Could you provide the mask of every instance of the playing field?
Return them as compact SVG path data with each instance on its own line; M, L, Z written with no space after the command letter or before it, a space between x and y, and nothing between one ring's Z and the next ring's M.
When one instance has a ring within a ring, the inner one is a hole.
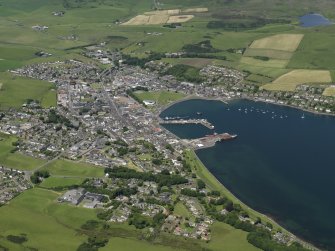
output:
M275 35L268 37L256 40L251 44L250 48L255 49L268 49L286 51L290 52L294 52L298 47L304 35L302 34L277 34L279 35Z
M329 71L323 70L293 70L281 76L271 83L266 85L262 86L263 89L275 91L294 91L298 85L303 84L318 84L331 83L332 81L331 75Z

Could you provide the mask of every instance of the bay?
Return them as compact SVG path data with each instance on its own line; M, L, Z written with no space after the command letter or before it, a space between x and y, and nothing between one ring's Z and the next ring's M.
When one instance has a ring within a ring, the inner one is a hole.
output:
M205 118L215 126L215 132L220 133L226 132L239 135L236 140L217 143L214 147L196 151L198 156L212 174L242 201L251 207L273 218L286 228L306 240L330 250L335 250L335 216L334 212L335 204L334 188L335 170L335 118L330 116L322 116L287 107L245 100L234 101L228 105L218 101L194 99L178 103L170 107L161 113L161 117L174 117ZM214 132L198 125L164 125L168 130L181 138L197 138Z

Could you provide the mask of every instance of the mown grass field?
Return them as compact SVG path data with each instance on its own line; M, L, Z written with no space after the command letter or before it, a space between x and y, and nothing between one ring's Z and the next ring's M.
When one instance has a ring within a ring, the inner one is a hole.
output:
M10 151L15 148L12 144L12 143L17 141L16 137L3 134L0 134L0 165L3 165L7 167L12 168L19 170L32 170L36 168L37 166L41 165L46 162L45 161L40 159L33 158L29 156L26 156L17 152L13 153Z
M2 87L0 91L0 109L2 110L12 108L19 108L29 99L38 100L43 107L47 107L56 106L56 93L54 89L54 84L43 81L27 78L15 76L9 73L0 73L0 82L2 83Z
M75 162L61 159L62 160L56 160L47 165L44 169L48 170L51 175L65 177L73 178L73 177L77 178L94 177L103 177L104 175L104 168L84 163L79 162Z
M149 92L141 91L137 91L133 94L141 100L152 100L156 102L157 104L161 105L165 105L172 102L179 100L185 97L185 95L181 93L167 91Z

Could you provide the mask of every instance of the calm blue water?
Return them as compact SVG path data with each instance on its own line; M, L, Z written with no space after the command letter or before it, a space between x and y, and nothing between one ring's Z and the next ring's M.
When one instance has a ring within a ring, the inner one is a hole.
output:
M332 25L333 23L328 20L328 19L323 16L319 14L315 14L315 13L313 14L307 14L301 17L300 18L300 23L302 27L308 27L321 26Z
M172 106L163 112L160 116L186 116L198 118L197 112L203 112L202 118L206 118L215 125L215 131L219 133L225 132L238 134L237 140L218 143L215 147L197 151L197 154L211 172L229 189L239 198L251 207L272 217L287 228L299 236L322 247L326 247L330 250L335 250L335 198L334 194L335 166L335 118L307 113L295 109L262 103L243 100L234 102L228 105L218 101L190 100ZM175 125L166 125L167 129L182 138L197 138L212 132L208 129L201 126Z

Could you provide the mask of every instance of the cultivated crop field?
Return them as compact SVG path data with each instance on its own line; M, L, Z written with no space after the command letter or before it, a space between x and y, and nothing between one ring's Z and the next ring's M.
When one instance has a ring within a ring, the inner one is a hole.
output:
M303 70L294 70L281 76L275 80L270 84L265 84L267 85L262 86L263 89L277 91L281 90L284 91L294 91L297 86L301 84L320 84L331 83L332 80L330 72L325 70L305 70L301 69Z
M145 14L138 15L132 18L128 21L122 24L125 25L154 25L170 23L181 23L189 21L194 18L194 15L188 14L191 13L198 13L207 12L209 8L188 8L190 9L183 10L179 9L159 10L147 12L143 13Z
M304 35L302 34L277 34L279 35L275 35L268 37L256 40L251 44L250 48L255 49L264 49L279 50L283 51L294 52L298 47Z
M335 96L335 87L333 86L326 88L323 94L325 96Z

